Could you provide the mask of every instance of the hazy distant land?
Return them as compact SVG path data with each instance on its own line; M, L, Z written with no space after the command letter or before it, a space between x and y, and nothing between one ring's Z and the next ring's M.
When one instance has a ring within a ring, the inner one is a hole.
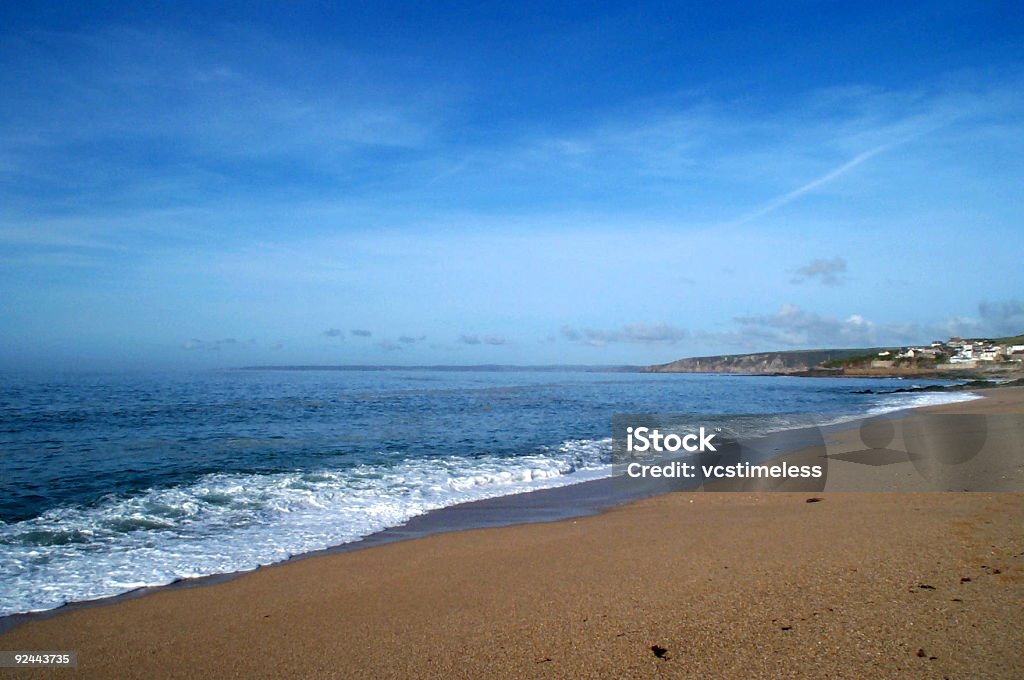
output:
M649 366L643 370L650 372L717 373L822 376L959 378L968 377L1019 377L1024 366L1024 335L990 339L965 339L956 337L919 346L803 350L721 355L685 358L664 364Z

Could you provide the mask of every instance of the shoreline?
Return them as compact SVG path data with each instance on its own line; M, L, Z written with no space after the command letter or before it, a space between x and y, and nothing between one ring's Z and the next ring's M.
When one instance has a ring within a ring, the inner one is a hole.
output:
M0 635L3 649L75 649L83 677L489 677L631 677L664 673L686 677L1019 677L1024 669L1024 630L1019 626L1024 577L1024 467L1018 461L1013 493L679 493L653 497L578 519L466 530L277 564L204 588L168 589L106 606L84 607L25 624ZM1024 416L1024 390L1016 388L929 411ZM1021 453L1022 430L990 436L986 446ZM912 482L895 467L886 471L895 491L912 491ZM839 449L861 446L848 429L829 434ZM18 670L2 677L52 677L52 670ZM879 470L850 464L849 479Z
M561 486L525 491L441 507L413 517L402 525L386 528L357 540L293 555L284 560L241 571L234 571L181 579L160 585L144 586L113 595L71 602L51 609L0 616L0 635L31 621L57 617L72 611L108 606L162 592L204 587L236 579L268 569L308 559L369 549L402 541L416 540L439 534L471 530L554 522L596 515L651 497L684 491L675 480L653 480L623 488L610 476ZM775 452L768 460L779 460L802 449L807 443L806 432L821 430L825 434L852 431L870 415L861 415L815 427L799 427L777 431L757 438L768 441L767 447ZM884 413L886 417L900 418L917 411L961 405L986 398L985 392L1002 388L981 388L979 398L935 405L911 406Z
M1019 626L1019 603L1024 597L1024 473L1011 480L1018 493L925 494L821 493L814 504L806 493L680 493L655 496L576 519L463 530L291 560L195 587L170 587L98 605L63 607L0 634L0 647L7 649L75 649L84 677L300 676L305 677L521 677L643 675L665 671L680 675L739 677L801 673L812 676L953 675L1012 677L1024 670L1024 633ZM926 411L1024 415L1024 389L1012 388ZM895 468L884 468L894 491L912 491L912 480ZM828 434L839 449L859 445L850 427ZM877 475L883 470L850 465L847 480ZM16 677L48 677L52 672L23 670ZM1021 430L1015 439L989 442L1019 448ZM651 653L652 644L669 650L662 657Z

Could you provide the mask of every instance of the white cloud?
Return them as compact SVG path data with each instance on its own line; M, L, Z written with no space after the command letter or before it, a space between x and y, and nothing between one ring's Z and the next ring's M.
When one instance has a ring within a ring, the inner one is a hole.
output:
M764 344L774 344L787 347L846 347L871 346L879 343L879 330L875 324L858 314L849 315L845 320L806 311L792 304L781 305L775 314L739 317L734 320L739 326L738 336Z

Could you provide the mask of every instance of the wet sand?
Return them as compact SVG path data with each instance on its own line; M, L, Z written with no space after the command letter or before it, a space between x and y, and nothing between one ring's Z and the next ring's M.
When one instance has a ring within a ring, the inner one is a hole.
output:
M460 531L290 562L209 586L165 590L107 605L81 608L23 624L0 636L0 650L77 650L79 670L0 670L0 677L323 677L873 677L1024 677L1024 445L1013 415L1024 415L1024 389L990 390L984 400L928 409L948 413L1007 414L988 434L972 483L1016 492L912 493L927 486L910 461L872 466L830 457L828 488L880 489L902 493L674 493L646 499L590 516L547 523ZM856 427L829 435L829 455L865 450Z

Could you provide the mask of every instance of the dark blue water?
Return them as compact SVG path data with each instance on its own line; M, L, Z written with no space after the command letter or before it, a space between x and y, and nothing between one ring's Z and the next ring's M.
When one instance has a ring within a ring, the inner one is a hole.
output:
M642 412L855 415L963 396L855 394L858 389L895 387L894 381L547 371L390 370L386 371L228 371L199 373L97 374L0 377L0 614L40 609L187 577L249 569L299 553L352 541L436 508L487 497L579 482L609 474L611 415Z

